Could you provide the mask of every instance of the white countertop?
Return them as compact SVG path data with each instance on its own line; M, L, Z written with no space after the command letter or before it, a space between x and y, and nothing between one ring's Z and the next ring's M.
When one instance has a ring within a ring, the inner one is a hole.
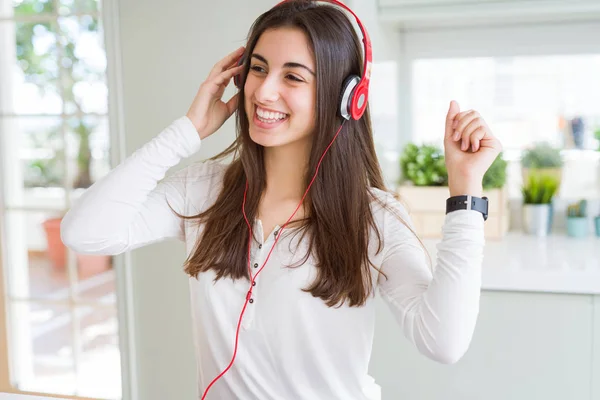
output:
M486 240L482 277L482 286L484 290L523 291L584 294L600 294L600 239L592 234L586 238L572 238L560 233L543 238L511 232L502 240ZM436 254L435 244L440 240L428 240L423 240L432 257Z
M9 393L0 393L0 400L56 400L54 399L49 397L45 397L33 396L17 394Z

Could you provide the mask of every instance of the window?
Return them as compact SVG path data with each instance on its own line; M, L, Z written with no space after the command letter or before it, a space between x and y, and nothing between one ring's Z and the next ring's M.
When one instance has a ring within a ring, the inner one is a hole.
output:
M582 197L597 197L597 164L600 157L598 141L593 133L600 128L600 78L600 54L594 55L571 55L430 59L415 60L412 67L413 99L412 117L414 137L419 142L435 143L441 146L440 126L443 126L449 99L458 98L462 110L475 108L482 114L504 146L505 158L511 162L512 178L519 178L519 160L523 150L539 142L546 142L563 151L566 175L561 190L571 196ZM517 197L522 180L513 179L509 184L510 193Z
M0 0L0 187L0 238L3 250L0 262L0 274L6 285L0 291L7 310L6 324L0 323L0 338L7 334L9 354L0 354L0 378L0 391L19 391L112 399L121 398L121 379L114 269L111 258L74 254L62 245L59 234L60 220L69 206L83 191L110 169L106 64L100 2L93 0Z
M547 142L560 149L565 162L560 197L571 199L598 198L600 193L600 144L594 134L600 127L600 74L600 45L591 37L600 33L600 24L593 22L574 24L564 23L444 28L436 29L418 29L405 33L400 59L405 61L408 68L406 102L412 106L402 117L409 121L409 132L401 132L405 137L418 143L442 144L444 120L450 99L457 99L463 111L471 108L479 110L505 147L504 157L509 161L508 188L510 197L519 197L522 182L519 161L523 150L538 142ZM582 32L596 32L591 36Z

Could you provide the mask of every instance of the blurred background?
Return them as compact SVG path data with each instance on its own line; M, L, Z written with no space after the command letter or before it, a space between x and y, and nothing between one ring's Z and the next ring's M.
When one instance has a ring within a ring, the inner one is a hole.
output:
M374 58L370 103L378 155L389 187L399 192L410 211L417 230L433 257L440 237L448 194L443 148L444 121L450 100L458 100L462 110L477 109L501 141L505 149L483 179L490 202L480 318L470 351L455 366L438 365L420 356L405 339L383 303L378 302L376 335L370 372L381 388L382 400L403 399L600 399L600 40L600 0L347 0L367 28L373 43ZM175 1L89 0L0 0L0 323L0 392L27 393L77 399L198 399L187 282L181 267L184 257L183 243L160 243L117 257L97 257L75 254L61 245L59 227L63 215L84 190L187 110L199 86L215 62L242 44L253 19L277 3L271 0ZM229 121L185 164L220 153L235 137L233 121Z

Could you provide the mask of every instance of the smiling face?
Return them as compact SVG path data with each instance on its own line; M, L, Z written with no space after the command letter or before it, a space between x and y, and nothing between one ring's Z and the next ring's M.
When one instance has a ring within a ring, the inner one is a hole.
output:
M315 125L316 114L315 110L316 94L315 60L308 40L304 32L296 28L284 27L266 30L260 37L251 55L249 71L244 85L245 101L245 109L249 122L249 135L254 142L265 147L273 147L310 142Z

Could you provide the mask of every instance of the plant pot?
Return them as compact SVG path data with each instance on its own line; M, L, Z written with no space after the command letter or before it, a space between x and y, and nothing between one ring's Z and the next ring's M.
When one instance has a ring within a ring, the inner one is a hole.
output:
M46 251L54 269L59 272L64 274L66 269L66 260L67 250L60 237L60 225L62 218L52 218L43 222L43 227L46 233L48 247ZM80 279L92 276L96 274L110 269L112 264L112 258L109 256L88 255L82 254L76 254L78 273Z
M567 235L571 237L584 237L588 235L589 222L587 218L583 217L567 217Z
M523 224L523 229L526 233L537 236L546 236L550 233L551 227L552 209L550 204L523 204L523 214L522 218Z
M64 269L66 264L66 250L60 236L60 226L62 218L52 218L44 221L42 224L46 234L48 249L47 247L48 256L52 263L55 269Z
M600 216L596 216L594 220L595 226L595 232L597 237L600 237Z

